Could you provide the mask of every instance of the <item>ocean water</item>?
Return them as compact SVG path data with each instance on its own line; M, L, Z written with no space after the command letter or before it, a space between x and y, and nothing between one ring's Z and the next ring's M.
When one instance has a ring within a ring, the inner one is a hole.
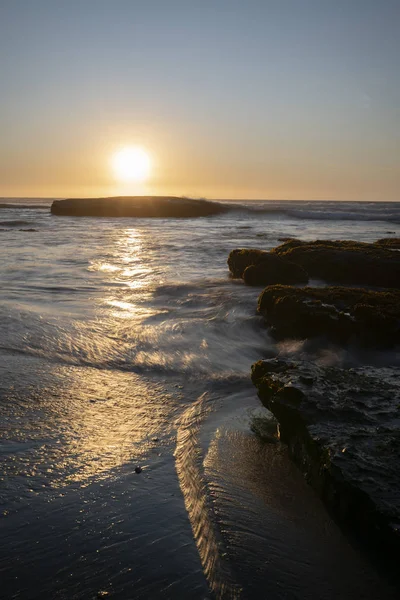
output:
M383 237L400 236L400 203L268 202L233 202L231 211L221 216L192 219L111 219L56 217L49 214L50 201L39 199L4 199L0 201L0 545L1 597L12 599L87 599L105 596L118 599L233 598L304 599L391 598L392 591L331 520L281 446L261 443L250 431L251 418L264 412L249 379L250 365L258 359L281 354L308 355L302 344L274 344L256 311L258 290L229 277L226 261L230 250L239 247L271 248L287 237L373 241ZM362 359L322 347L308 356L311 361L352 362ZM371 362L400 364L399 356L367 356Z

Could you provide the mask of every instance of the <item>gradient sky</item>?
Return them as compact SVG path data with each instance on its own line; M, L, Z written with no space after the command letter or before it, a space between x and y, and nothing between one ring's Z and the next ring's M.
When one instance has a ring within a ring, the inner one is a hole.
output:
M400 0L0 0L0 196L36 196L105 195L123 192L169 193L222 198L263 198L373 200L400 200ZM149 150L155 167L145 189L120 189L113 179L109 158L121 145L136 144Z

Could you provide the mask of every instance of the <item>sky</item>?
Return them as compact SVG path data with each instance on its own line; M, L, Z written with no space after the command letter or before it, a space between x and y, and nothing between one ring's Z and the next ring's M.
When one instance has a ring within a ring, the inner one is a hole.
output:
M121 193L171 194L215 198L373 200L400 200L400 0L108 0L0 0L0 196L53 197L111 195ZM117 182L110 164L117 149L132 145L146 149L153 165L146 184Z

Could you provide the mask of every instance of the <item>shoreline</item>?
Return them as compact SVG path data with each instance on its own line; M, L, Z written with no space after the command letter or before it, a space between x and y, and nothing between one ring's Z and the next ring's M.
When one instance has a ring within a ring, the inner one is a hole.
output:
M396 589L382 575L367 555L337 524L291 459L289 449L285 443L266 443L250 430L254 419L265 419L264 409L245 389L220 398L211 395L200 398L197 406L191 406L182 419L177 448L178 472L194 534L211 588L218 599L239 598L243 597L258 598L263 594L272 598L280 597L282 589L290 590L305 599L320 597L350 599L357 593L372 600L382 594L387 599L396 597ZM202 511L196 500L195 488L200 493ZM191 459L186 463L185 453L188 449ZM338 570L343 574L341 580L336 579ZM310 591L310 578L314 580ZM210 551L212 546L218 555Z

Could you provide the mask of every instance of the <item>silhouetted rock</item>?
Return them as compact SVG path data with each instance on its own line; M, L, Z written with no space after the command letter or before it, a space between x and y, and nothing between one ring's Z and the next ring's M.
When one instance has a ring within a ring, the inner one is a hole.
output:
M228 258L228 265L231 272L234 277L242 277L247 284L252 285L267 285L277 283L286 284L307 283L308 277L303 268L289 261L283 260L278 256L271 253L253 249L236 249L231 252Z
M135 217L144 218L157 217L164 218L168 217L185 218L208 216L220 214L228 211L229 207L221 203L204 200L197 200L186 198L159 196L133 196L131 197L87 198L81 198L57 200L52 203L51 210L53 215L87 217Z
M382 244L372 244L350 241L340 241L320 240L309 242L292 239L273 249L272 253L276 254L281 258L292 262L303 267L310 277L318 278L330 282L339 283L360 284L383 287L400 287L400 253L394 252L388 249Z
M396 569L400 552L400 432L398 414L400 399L400 380L397 369L368 367L355 369L323 368L307 363L272 359L256 363L252 368L252 381L256 385L261 402L278 418L281 440L287 444L291 456L303 472L308 482L314 487L335 516L344 523L389 564Z
M326 336L336 341L343 343L353 339L364 344L390 346L400 343L400 292L396 290L386 291L375 291L358 288L330 287L318 288L307 287L302 288L280 285L267 286L259 297L258 310L273 329L276 336L280 338L306 338L320 336Z

